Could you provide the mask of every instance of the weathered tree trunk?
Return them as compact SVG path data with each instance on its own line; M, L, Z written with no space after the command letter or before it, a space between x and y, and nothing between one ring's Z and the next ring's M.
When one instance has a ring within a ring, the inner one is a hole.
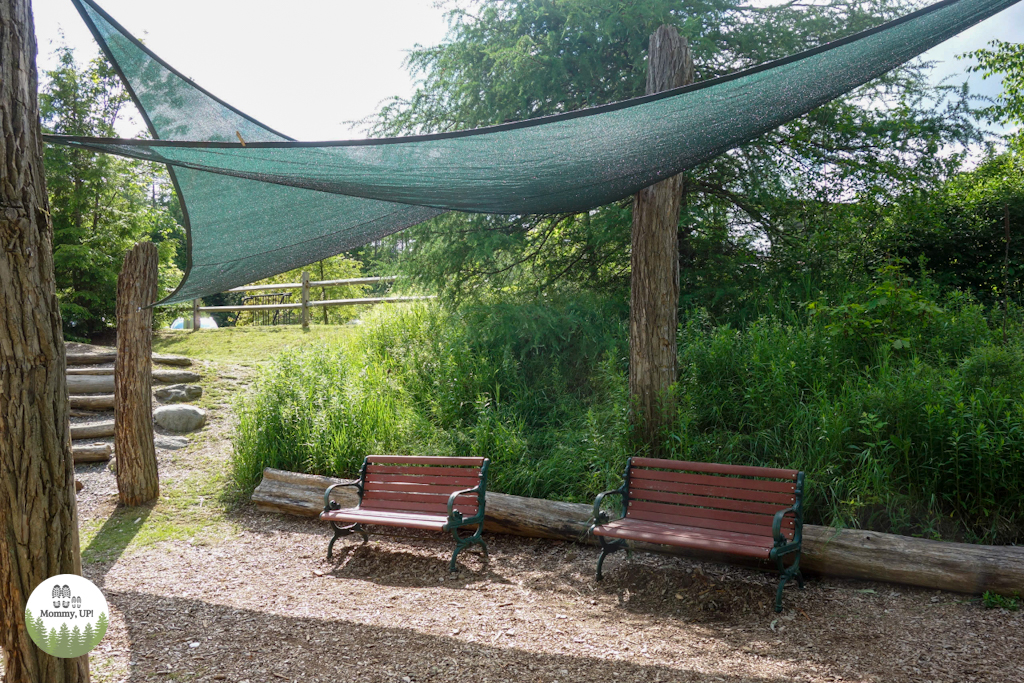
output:
M683 176L677 175L640 191L634 198L632 230L629 389L632 401L632 423L635 446L646 448L652 456L659 457L664 429L674 416L674 404L668 388L677 380L677 337L679 285L678 232ZM693 68L687 43L672 26L661 26L650 38L646 93L651 94L693 82Z
M148 307L157 300L158 252L153 243L139 243L128 253L118 277L116 314L117 320L117 355L114 379L115 450L118 458L117 479L120 501L126 506L136 506L155 500L159 495L159 487L153 428L151 387L152 309Z
M52 234L43 167L37 96L36 44L29 0L0 0L0 640L7 683L61 683L89 681L88 658L62 659L45 654L29 639L24 620L27 600L33 589L48 577L65 573L82 574L65 378L65 349L54 281Z
M1024 591L1024 547L990 546L934 541L874 532L805 525L801 568L824 575L890 582L975 594L990 590L1005 595ZM586 535L592 513L592 505L534 499L491 492L487 494L485 528L488 532L589 543L595 542ZM266 468L262 482L252 495L253 502L262 509L312 517L318 516L323 507L323 493L327 487L342 480ZM684 555L701 559L772 568L768 563L727 555L645 543L636 543L632 546L638 550ZM343 507L355 506L359 501L353 488L335 489L332 498Z

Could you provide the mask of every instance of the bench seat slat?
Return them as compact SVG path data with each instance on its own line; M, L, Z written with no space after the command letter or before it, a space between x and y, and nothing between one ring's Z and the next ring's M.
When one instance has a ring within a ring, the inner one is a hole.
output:
M472 468L438 467L402 466L367 465L367 470L368 474L388 474L412 476L420 475L425 476L434 476L471 477L479 478L479 470Z
M773 545L765 538L720 531L715 531L648 522L641 523L628 520L618 520L595 528L594 535L628 539L684 547L689 547L759 558L767 558Z
M364 486L374 486L383 483L404 483L426 485L438 485L449 486L453 490L475 487L479 482L479 476L466 476L462 477L422 475L385 475L377 473L368 473Z
M476 484L470 484L469 486L448 484L426 484L414 482L374 481L369 479L364 486L364 492L377 491L382 491L424 494L442 494L446 496L456 491L471 488ZM466 495L476 495L475 493Z
M742 476L796 480L798 474L797 470L705 463L649 458L633 457L632 462L632 468L657 468Z
M452 465L468 466L479 469L482 465L484 458L480 457L451 457L429 456L396 456L374 455L367 458L368 464L402 464L435 466Z
M648 521L690 527L728 531L761 537L773 540L771 525L755 525L732 522L718 519L680 515L670 515L642 510L633 512L628 518L640 521ZM783 535L790 539L793 535L793 529L784 527L782 531Z
M691 495L631 489L630 494L630 503L634 500L646 500L709 508L715 508L725 510L758 512L764 514L773 514L785 506L761 503Z
M671 517L686 516L720 520L750 525L771 527L773 520L773 515L751 513L685 506L643 501L631 500L626 517L631 517L640 511L659 513ZM795 528L795 522L791 515L787 515L783 521L783 528Z
M413 528L427 530L441 531L447 522L447 515L438 515L407 513L397 513L393 510L358 508L335 510L321 513L320 520L331 521L349 524L353 523L372 524Z
M673 482L633 479L630 487L635 491L640 490L659 491L673 493L683 493L746 501L755 501L776 504L786 508L795 502L795 496L791 494L714 486Z
M753 479L730 476L691 474L682 472L635 468L631 472L631 480L643 480L666 481L696 484L704 484L712 486L722 486L763 491L772 491L782 493L795 493L796 486L795 482L760 479Z
M367 507L393 510L398 511L421 512L431 512L439 514L447 515L447 509L446 504L441 504L434 502L398 501L377 498L367 503ZM476 513L477 507L475 501L471 504L458 503L455 507L465 516L471 516Z
M373 489L364 491L363 502L378 500L405 501L433 504L446 510L448 500L452 491L441 493L412 493L408 492ZM455 501L461 507L470 503L475 506L477 502L477 494L462 494Z

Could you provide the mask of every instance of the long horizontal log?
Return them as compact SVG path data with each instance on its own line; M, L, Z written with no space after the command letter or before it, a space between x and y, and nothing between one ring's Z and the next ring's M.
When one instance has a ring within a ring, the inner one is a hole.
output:
M805 525L801 566L812 572L833 576L891 582L974 594L991 591L1006 595L1024 591L1024 547L979 545L936 541L875 532ZM542 500L488 492L485 529L492 532L592 543L586 534L592 510L590 505ZM262 482L253 493L252 501L262 509L314 517L322 511L324 489L341 479L287 472L266 468ZM636 549L683 555L706 559L737 561L732 557L666 546L637 543ZM333 497L343 507L354 506L358 500L353 488L336 488Z
M72 440L77 440L91 438L100 438L114 436L115 423L112 421L105 422L79 425L71 425L71 436Z
M67 375L66 382L69 394L81 394L112 393L114 390L114 379L113 375Z
M75 353L70 352L66 354L66 362L70 365L79 364L97 364L113 362L116 358L116 351L103 352ZM192 359L181 356L158 354L153 354L152 358L153 362L167 365L178 366L188 366L192 365Z
M110 460L112 450L110 444L95 444L86 446L74 446L72 450L74 463L79 464L101 462L105 462Z
M181 370L162 370L156 369L152 371L153 382L167 384L190 383L195 383L201 381L201 376L193 372ZM114 372L114 368L69 368L65 371L69 378L72 376L113 376Z

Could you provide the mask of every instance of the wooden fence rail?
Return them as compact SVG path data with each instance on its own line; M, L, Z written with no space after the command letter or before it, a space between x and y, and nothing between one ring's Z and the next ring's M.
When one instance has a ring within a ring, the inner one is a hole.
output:
M309 299L309 290L313 287L322 287L365 284L394 281L395 276L354 278L318 281L310 281L308 272L303 272L301 283L286 283L267 285L251 285L233 288L227 292L238 292L287 289L302 289L301 303L277 304L263 304L243 306L201 306L198 299L193 301L193 331L199 329L201 312L220 311L296 310L301 310L302 327L309 328L309 308L315 306L330 307L404 302L433 299L433 296L412 296L378 297L325 300L318 301Z

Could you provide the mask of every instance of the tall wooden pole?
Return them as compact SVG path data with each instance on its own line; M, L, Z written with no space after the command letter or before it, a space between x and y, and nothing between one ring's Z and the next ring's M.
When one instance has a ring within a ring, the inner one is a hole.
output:
M61 320L55 292L52 234L43 166L37 95L36 44L29 0L0 0L0 641L7 683L64 683L89 681L88 658L59 659L46 654L32 643L25 626L26 603L32 591L45 579L63 573L81 574L81 566L65 372L66 363Z
M118 278L116 310L117 324L117 353L115 363L114 403L116 472L120 501L126 506L137 506L156 499L160 495L154 441L151 392L152 338L152 304L157 300L158 252L154 243L137 243L127 255Z
M683 176L677 175L642 190L634 197L632 234L629 389L633 403L632 422L635 445L647 448L651 454L659 454L663 430L673 418L674 403L668 389L677 379L677 336L679 285L678 232ZM693 67L687 42L674 27L662 25L650 38L646 92L650 94L693 83Z

